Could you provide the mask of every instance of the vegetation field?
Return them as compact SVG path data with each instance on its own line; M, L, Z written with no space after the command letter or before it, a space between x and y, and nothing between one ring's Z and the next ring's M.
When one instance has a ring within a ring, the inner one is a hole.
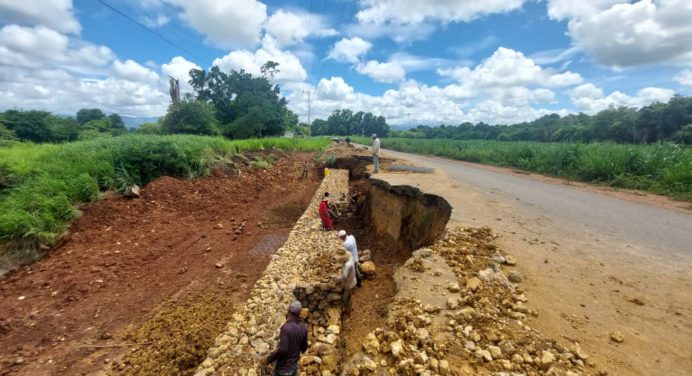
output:
M692 147L669 143L641 145L606 143L550 143L515 141L511 142L471 140L470 141L433 139L387 138L382 140L382 147L398 151L440 156L455 159L513 168L586 182L593 182L618 187L643 190L666 195L685 200L692 200ZM354 137L355 142L370 144L371 140L367 138Z
M300 139L272 138L231 141L218 137L179 135L162 136L154 135L126 135L119 137L105 138L62 144L39 144L8 142L0 144L0 263L15 263L30 260L38 255L41 247L52 245L79 214L76 205L98 199L101 191L113 189L121 190L133 184L143 185L163 175L185 178L192 178L208 174L214 165L245 151L275 149L290 151L318 151L331 142L325 138ZM262 165L266 167L267 161L251 161Z

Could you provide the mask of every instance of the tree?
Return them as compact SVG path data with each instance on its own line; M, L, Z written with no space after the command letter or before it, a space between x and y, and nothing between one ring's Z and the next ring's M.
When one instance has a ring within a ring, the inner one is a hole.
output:
M5 126L2 118L0 116L0 140L12 140L16 139L16 135L15 132L9 129Z
M172 103L169 107L161 126L164 133L179 133L188 134L215 135L219 135L218 123L214 114L214 107L209 103L198 100L183 99L178 103Z
M127 128L119 114L112 114L108 116L108 120L110 124L110 130L111 134L115 136L122 135L127 133Z
M97 108L89 109L83 108L78 111L76 115L77 121L81 124L85 124L90 121L94 120L98 120L106 118L105 113L101 110Z
M692 145L692 124L687 124L687 125L683 127L673 135L673 141L679 143L688 145Z
M50 133L50 141L55 142L68 142L77 140L82 129L82 128L75 118L69 117L66 118L54 116L48 116L45 120Z
M141 124L137 130L137 133L144 134L162 134L163 132L162 127L160 122L146 122Z
M260 69L262 76L266 77L268 76L273 79L280 71L278 68L279 64L279 63L272 61L267 61L266 63L262 65Z
M291 125L297 123L297 118L287 107L287 100L281 96L279 86L271 84L266 76L278 73L278 63L269 61L262 66L262 77L256 77L242 70L238 71L232 70L228 73L222 72L216 65L207 72L202 70L191 70L190 74L191 78L189 82L197 94L197 100L211 103L215 110L215 115L223 130L225 136L233 138L260 137L271 135L280 135Z
M14 132L17 138L21 140L26 140L34 142L48 142L51 138L51 133L46 118L52 115L49 112L33 110L27 111L9 110L4 113L4 121L5 127Z

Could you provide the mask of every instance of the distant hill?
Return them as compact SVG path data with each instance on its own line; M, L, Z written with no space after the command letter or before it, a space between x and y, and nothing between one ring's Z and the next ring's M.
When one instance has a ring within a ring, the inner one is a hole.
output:
M127 128L138 128L142 123L149 122L157 122L159 118L160 117L138 117L121 115L121 117Z

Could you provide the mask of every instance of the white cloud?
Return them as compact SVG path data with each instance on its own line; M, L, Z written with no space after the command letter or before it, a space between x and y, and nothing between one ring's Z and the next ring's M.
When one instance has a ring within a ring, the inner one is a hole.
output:
M404 80L406 76L406 72L403 67L396 62L380 62L371 60L366 63L358 64L355 69L360 73L368 76L374 80L379 82L390 83L395 83Z
M674 78L675 81L684 86L692 86L692 70L688 69L682 71L677 75Z
M348 39L344 38L337 42L335 44L328 54L328 58L344 62L355 63L359 62L361 56L365 54L372 46L372 44L358 37Z
M418 56L402 52L398 52L391 55L388 60L395 63L404 68L407 72L411 72L427 70L433 70L450 66L455 64L452 60L441 58L433 58Z
M168 63L162 65L161 68L162 75L167 77L169 76L179 80L181 91L181 95L188 91L193 90L189 84L190 77L189 72L193 69L201 69L198 65L185 59L184 57L176 56Z
M389 23L385 24L367 23L353 23L345 26L344 29L347 35L353 37L359 37L371 40L383 37L389 37L397 43L403 44L415 41L420 41L428 39L431 34L437 29L430 21L418 24L393 24Z
M680 64L692 63L692 2L688 0L643 0L634 2L606 0L573 1L569 0L550 0L548 4L549 15L554 19L568 19L568 32L577 48L593 56L597 62L609 66L622 67L657 63Z
M151 28L159 28L164 26L170 22L170 18L164 14L160 13L155 17L151 17L147 16L143 17L142 22L147 26Z
M615 91L605 96L603 90L590 83L586 83L575 88L569 92L572 101L577 107L581 111L592 114L611 107L618 107L622 106L639 108L654 102L666 102L675 94L673 90L653 87L647 87L639 90L633 97L619 91Z
M361 0L361 10L355 15L361 23L367 23L382 24L386 23L401 24L418 24L428 20L445 22L468 22L486 14L509 12L521 8L525 0L490 0L486 1L466 0L430 0L426 1L410 0Z
M81 26L75 16L73 10L72 0L54 0L50 1L40 0L0 0L0 20L10 24L17 24L29 26L42 25L60 32L69 33L79 33L81 30Z
M298 82L303 81L307 78L307 74L300 61L293 53L281 50L271 36L265 36L262 42L262 46L254 52L247 50L235 50L224 56L213 61L212 65L217 65L223 70L228 70L232 69L237 70L243 69L248 72L255 75L259 75L261 66L268 61L274 61L278 63L280 72L273 78L278 82Z
M509 87L526 85L561 86L567 86L581 83L582 79L579 74L571 72L557 73L539 66L532 60L524 56L523 53L506 48L500 47L486 60L474 68L463 67L437 70L440 75L454 78L462 84L470 87L483 88L501 86Z
M0 29L0 65L27 67L61 68L69 71L82 72L92 72L100 69L111 62L114 58L114 54L108 47L95 45L79 40L71 40L65 35L41 25L34 27L26 27L15 25L8 25Z
M312 35L317 36L331 36L339 34L335 30L328 28L323 18L319 15L299 12L291 12L279 9L268 19L264 26L267 33L271 35L277 42L281 46L287 46L302 42L308 37Z
M318 98L326 100L340 101L347 100L352 96L354 89L344 81L342 77L333 77L328 80L323 78L318 82L317 91Z
M207 36L208 40L218 46L225 48L234 48L255 46L260 40L260 34L264 23L267 18L266 5L255 0L227 0L223 1L213 0L165 0L168 2L182 8L181 16L191 27Z
M117 59L113 64L113 69L116 76L132 82L140 82L145 83L159 80L159 75L155 72L148 68L147 68L132 60L128 59L124 63Z

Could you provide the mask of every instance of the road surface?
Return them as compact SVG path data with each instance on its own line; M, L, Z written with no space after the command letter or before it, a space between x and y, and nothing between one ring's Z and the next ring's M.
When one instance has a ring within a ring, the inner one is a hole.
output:
M497 172L478 166L448 159L396 152L387 150L386 154L413 162L418 165L440 170L456 182L463 184L480 192L491 192L501 200L517 201L522 205L541 212L555 221L579 225L621 241L636 245L656 253L650 256L662 256L661 252L677 256L692 256L692 213L626 200L596 192L576 189L567 185L559 185L519 175Z
M615 375L692 375L692 351L688 348L692 334L692 212L645 203L657 200L626 193L614 193L580 184L570 184L563 180L520 174L509 170L444 159L383 150L383 156L406 160L418 166L433 168L433 174L385 172L374 176L396 184L414 185L424 191L444 196L454 208L451 225L492 227L500 234L499 245L504 251L518 259L517 270L524 275L523 287L532 306L541 312L531 323L533 327L566 345L577 342L588 352L595 366L588 369L593 373L602 368ZM610 332L621 331L625 337L623 344L610 341Z

